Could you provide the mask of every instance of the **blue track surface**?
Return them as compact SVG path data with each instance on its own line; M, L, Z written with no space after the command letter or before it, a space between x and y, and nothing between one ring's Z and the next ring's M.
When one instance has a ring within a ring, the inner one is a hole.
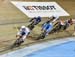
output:
M32 53L32 54L27 55L27 57L75 57L75 41L72 41L68 42L58 45L46 48Z

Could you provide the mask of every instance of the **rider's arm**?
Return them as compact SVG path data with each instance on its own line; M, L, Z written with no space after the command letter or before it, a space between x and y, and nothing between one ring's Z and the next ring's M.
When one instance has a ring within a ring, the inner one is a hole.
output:
M45 28L47 24L45 22L42 26L41 32L44 28Z
M41 27L42 27L41 31L42 31L45 23L43 23Z
M31 20L28 21L31 22L35 19L33 17Z
M58 22L53 25L54 26L55 26L60 22Z
M55 16L54 20L51 22L54 22L59 19L59 16Z
M17 33L16 37L20 36L21 34L22 29L20 27Z
M20 36L20 31L16 34L16 38Z

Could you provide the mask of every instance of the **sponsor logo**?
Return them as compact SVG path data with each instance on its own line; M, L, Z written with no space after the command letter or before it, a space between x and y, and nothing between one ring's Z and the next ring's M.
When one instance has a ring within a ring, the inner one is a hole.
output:
M22 2L18 1L20 2L16 1L11 1L12 5L13 4L25 14L29 17L35 17L39 16L44 17L48 17L53 15L64 16L69 16L69 14L55 2Z
M51 5L53 6L22 6L26 9L24 10L56 10L55 6Z

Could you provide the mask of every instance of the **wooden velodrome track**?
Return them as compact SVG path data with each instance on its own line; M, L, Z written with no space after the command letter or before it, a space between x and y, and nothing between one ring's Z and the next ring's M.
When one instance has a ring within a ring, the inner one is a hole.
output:
M6 47L11 46L14 41L15 41L16 37L15 36L17 32L18 31L14 28L17 26L26 25L28 25L28 22L29 18L20 11L14 6L10 3L10 0L0 0L0 54L2 50L3 51ZM59 4L62 6L60 7L62 7L69 13L71 18L75 18L75 0L45 0L48 1L55 1ZM48 39L56 38L60 37L69 36L74 32L72 31L68 31L70 32L61 32L56 34L52 34L48 36L45 40ZM40 32L41 31L38 32L38 30L40 30L39 24L32 32L32 36L36 35L34 36L36 37ZM30 43L37 42L31 39L26 39L25 43L23 44L28 44ZM18 1L45 1L43 0L15 0ZM68 30L74 30L72 25ZM65 19L70 17L64 17L66 18L62 17L61 18ZM45 18L43 21L46 20ZM36 31L37 33L35 33Z

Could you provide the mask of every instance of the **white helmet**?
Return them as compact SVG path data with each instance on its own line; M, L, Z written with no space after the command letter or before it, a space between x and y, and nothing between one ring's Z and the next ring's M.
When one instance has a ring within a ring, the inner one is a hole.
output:
M21 26L21 28L27 28L25 26Z
M53 15L51 15L47 18L49 18L53 17Z

